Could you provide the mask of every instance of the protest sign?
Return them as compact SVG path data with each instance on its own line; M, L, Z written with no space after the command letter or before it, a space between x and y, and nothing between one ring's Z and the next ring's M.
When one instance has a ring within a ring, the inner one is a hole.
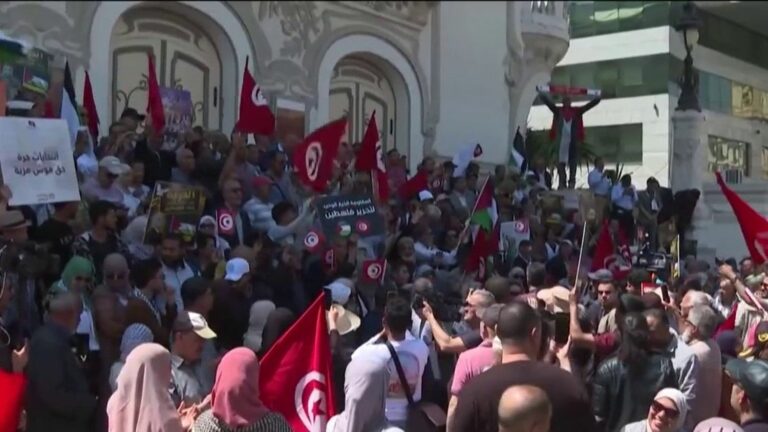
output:
M49 64L53 59L52 55L42 50L35 48L31 48L25 57L8 63L0 64L0 79L6 82L6 93L8 101L14 97L23 84L28 82L35 77L41 79L46 82L50 82L51 76L49 68Z
M179 140L181 136L192 128L192 114L193 106L190 92L185 90L162 87L160 89L165 119L164 140L164 148L168 150L175 150L178 146Z
M318 213L323 231L326 237L330 239L340 234L346 236L354 233L358 234L361 238L384 234L385 228L383 219L377 211L371 195L348 195L346 196L328 196L318 200L317 205Z
M530 240L531 236L529 223L526 219L507 222L500 223L500 236L503 249L509 258L514 258L517 254L519 243L523 240Z
M179 235L187 242L193 241L197 225L203 211L205 203L205 195L203 190L167 182L157 182L153 191L148 214L148 222L144 238L144 244L155 244L165 235L169 233L175 233Z
M2 141L0 148L0 168L2 172L4 183L8 185L13 195L9 202L12 206L74 201L81 201L67 124L63 119L35 119L16 117L0 117L0 134Z

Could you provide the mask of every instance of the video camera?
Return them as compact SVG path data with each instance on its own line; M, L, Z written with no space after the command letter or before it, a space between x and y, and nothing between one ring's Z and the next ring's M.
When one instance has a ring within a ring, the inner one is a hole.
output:
M42 276L48 272L57 272L59 267L57 256L50 253L47 245L42 245L32 241L18 242L0 240L0 271L15 273L23 277L35 278Z
M439 292L432 291L421 293L415 293L413 297L412 306L413 310L418 310L423 309L425 302L429 304L432 309L434 315L437 320L443 322L457 322L462 320L462 315L460 310L462 306L461 299L450 297L446 298Z

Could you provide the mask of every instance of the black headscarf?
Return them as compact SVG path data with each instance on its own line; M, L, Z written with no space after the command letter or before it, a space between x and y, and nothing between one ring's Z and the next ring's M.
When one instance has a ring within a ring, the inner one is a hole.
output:
M261 351L257 354L261 358L269 349L285 332L294 322L296 319L296 315L290 310L286 308L278 308L269 313L262 335L262 342Z

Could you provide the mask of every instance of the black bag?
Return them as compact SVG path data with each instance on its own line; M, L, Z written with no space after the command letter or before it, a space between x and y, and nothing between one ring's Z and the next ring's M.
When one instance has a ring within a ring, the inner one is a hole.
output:
M405 430L407 432L444 432L446 429L446 414L444 410L434 403L422 401L414 402L412 394L403 369L398 356L393 346L387 340L386 344L396 368L400 382L408 402L408 411Z

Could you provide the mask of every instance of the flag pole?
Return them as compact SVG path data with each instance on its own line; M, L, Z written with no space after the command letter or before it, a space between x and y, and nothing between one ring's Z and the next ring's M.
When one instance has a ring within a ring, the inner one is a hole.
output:
M480 196L483 192L490 178L490 174L485 180L482 187L481 186L480 192L477 199L476 199L471 212L465 222L464 227L458 239L458 244L455 250L457 250L462 243L470 224L471 217L475 213L476 209Z
M682 246L680 242L680 234L678 233L676 237L677 249L677 277L679 280L681 273L681 248Z
M587 224L585 220L583 224L583 229L578 261L574 283L575 287L579 282L579 278L581 270L582 263L585 247L587 228Z

